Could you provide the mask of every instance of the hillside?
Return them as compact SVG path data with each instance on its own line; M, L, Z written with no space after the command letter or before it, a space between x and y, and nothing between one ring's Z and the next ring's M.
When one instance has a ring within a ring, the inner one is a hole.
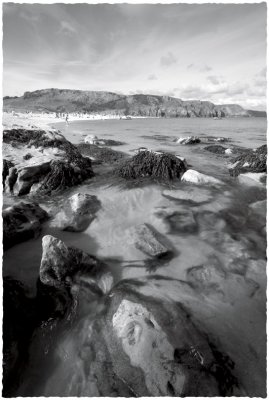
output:
M19 97L4 97L3 104L4 111L9 111L56 112L79 112L127 115L136 116L165 117L225 117L250 116L247 110L244 110L241 106L233 104L225 105L216 105L211 102L198 100L184 101L180 99L167 96L147 95L142 94L130 95L124 95L108 92L52 89L45 89L32 92L25 92L23 96Z

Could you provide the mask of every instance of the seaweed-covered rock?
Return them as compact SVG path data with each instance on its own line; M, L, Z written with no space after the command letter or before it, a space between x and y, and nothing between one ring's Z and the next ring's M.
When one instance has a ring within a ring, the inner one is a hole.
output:
M87 194L76 193L72 196L66 200L61 209L56 215L51 224L52 226L62 230L77 232L84 231L88 227L95 217L95 215L100 208L101 207L101 203L96 196Z
M177 157L168 153L162 153L158 154L150 151L141 151L130 159L120 165L115 171L115 173L126 179L136 179L149 177L167 181L167 180L178 179L186 170L184 162Z
M51 194L52 193L80 183L86 179L92 177L93 173L90 159L83 157L75 146L69 142L60 134L56 131L25 129L13 129L5 130L3 134L3 153L6 160L4 165L5 169L3 176L4 190L15 195L25 195L31 193Z
M42 240L42 249L43 247L40 269L40 278L41 282L49 286L60 287L70 284L74 279L78 279L78 275L83 275L83 279L90 285L94 285L100 290L105 292L109 290L113 281L111 273L107 270L107 266L92 256L76 248L66 246L64 242L50 235L45 235Z
M177 141L178 144L187 145L196 144L201 142L200 138L196 136L190 136L186 138L179 138Z
M21 242L38 236L41 230L41 223L47 219L48 215L46 211L41 208L38 204L34 203L29 203L21 202L18 204L7 208L2 212L3 218L3 246L5 250Z
M111 149L107 147L100 147L94 144L82 144L84 143L77 145L77 149L81 152L82 155L86 156L95 161L99 161L110 164L115 163L126 158L126 154L122 152Z
M238 176L239 174L251 172L256 173L266 172L267 168L267 145L263 145L258 148L254 150L250 150L244 153L233 159L233 164L229 168L229 172L231 176Z
M227 149L227 148L220 145L213 145L209 146L206 146L204 149L210 152L217 154L225 154L225 152Z

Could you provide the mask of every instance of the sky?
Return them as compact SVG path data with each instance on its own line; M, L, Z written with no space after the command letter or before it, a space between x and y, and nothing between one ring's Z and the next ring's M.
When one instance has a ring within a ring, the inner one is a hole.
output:
M266 110L266 3L254 4L149 4L145 5L137 4L21 4L5 3L3 9L3 95L21 96L24 92L47 88L52 88L107 91L125 94L133 94L137 93L167 95L187 100L194 99L211 101L216 104L237 103L248 109Z

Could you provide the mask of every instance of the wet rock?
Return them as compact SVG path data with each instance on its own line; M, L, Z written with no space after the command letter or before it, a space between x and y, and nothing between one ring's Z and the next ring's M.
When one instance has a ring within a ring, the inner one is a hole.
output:
M211 192L206 189L202 188L189 187L181 190L165 190L162 192L163 196L183 201L190 201L196 203L201 203L209 201L213 198L212 197Z
M107 147L100 147L96 145L92 144L80 144L76 147L81 153L81 154L90 158L95 161L99 161L104 163L111 164L118 162L128 156L125 153L114 150Z
M120 165L114 172L125 179L134 179L150 177L150 178L164 180L170 180L180 178L181 175L186 169L184 162L175 156L168 153L155 154L154 152L146 151L141 151L130 159Z
M229 172L231 176L237 176L243 173L262 173L266 172L267 168L267 147L268 146L264 145L254 150L250 150L244 153L233 159L233 164L229 168Z
M30 193L36 193L49 194L76 185L93 176L91 161L87 158L82 157L77 148L56 131L24 129L10 129L4 131L3 138L3 153L7 161L13 163L13 168L8 168L8 175L5 171L4 187L5 191L17 195L25 195ZM31 148L31 153L28 152Z
M222 154L222 155L226 153L227 148L220 145L213 145L209 146L206 146L204 149L210 152L217 154Z
M201 290L208 289L212 289L218 288L221 282L225 277L225 273L221 268L216 265L209 263L211 264L205 265L197 266L187 269L187 280L196 288Z
M248 172L250 173L243 173L238 176L238 178L239 182L244 184L254 186L258 185L259 186L263 186L266 181L267 174L265 173L254 173Z
M187 145L196 144L201 142L200 138L199 138L196 136L190 136L186 138L179 138L177 141L178 144Z
M160 234L155 231L149 224L144 224L139 226L133 227L129 230L129 240L134 242L136 248L148 255L152 257L162 257L168 254L171 250L163 243L164 241Z
M251 212L250 217L252 217L259 220L262 224L266 225L266 218L267 204L267 200L261 200L263 201L258 201L254 203L252 203L249 207Z
M32 203L20 202L19 204L9 207L4 210L2 214L3 218L3 246L5 250L19 243L29 239L34 238L38 236L41 230L41 223L48 219L48 215L46 211L41 208L37 203Z
M84 231L88 227L95 217L96 213L101 207L101 203L96 196L87 194L76 193L65 201L61 210L55 217L50 226L57 227L58 229L75 232L80 232Z
M70 285L73 280L84 280L90 285L97 286L101 291L110 289L113 280L111 274L107 269L106 265L94 257L76 248L66 246L64 242L50 235L45 235L42 240L42 256L40 268L40 278L41 282L49 286L60 287L66 285Z
M85 144L98 144L95 142L98 142L98 137L95 135L87 135L84 140Z
M230 148L228 148L225 150L225 154L228 155L234 154L233 153L234 151Z
M188 169L183 175L181 179L183 181L198 184L207 184L218 185L223 183L219 180L213 177L203 174L191 169Z

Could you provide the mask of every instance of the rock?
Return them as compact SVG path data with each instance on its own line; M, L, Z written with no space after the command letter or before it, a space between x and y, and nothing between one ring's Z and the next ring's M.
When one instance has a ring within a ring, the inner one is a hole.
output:
M84 140L85 144L97 144L98 140L97 136L93 135L87 135Z
M41 230L41 223L47 219L48 219L48 215L46 211L41 208L37 203L32 203L20 202L19 204L9 207L4 210L2 214L3 218L3 246L5 250L19 243L29 239L34 238L38 236Z
M194 136L190 136L186 138L179 138L176 143L184 145L196 144L201 142L201 141L198 137Z
M55 217L51 223L51 226L56 227L59 229L68 231L77 232L81 232L87 229L87 228L94 219L97 212L101 207L101 203L96 196L91 195L87 194L76 193L65 201L59 213L57 213Z
M179 160L176 156L168 153L155 154L149 151L141 151L129 160L123 163L116 169L115 168L115 173L122 177L126 179L133 179L144 178L148 177L153 178L164 180L170 180L180 178L181 174L185 172L186 168L183 161Z
M186 168L187 170L188 166L186 159L183 157L181 157L181 156L176 154L175 156L184 163L185 168Z
M197 231L198 230L198 226L195 219L193 214L192 211L187 210L184 212L175 212L169 215L165 216L165 220L168 224L170 227L171 233L174 234L182 233L185 234L191 234Z
M91 158L92 160L99 161L110 164L112 164L120 161L127 157L125 153L118 151L105 147L98 147L97 145L85 144L79 144L77 147L81 154Z
M225 277L225 274L223 270L217 266L213 264L204 265L192 267L187 270L187 279L194 287L203 291L208 288L215 288L220 286L221 282Z
M219 185L223 183L219 180L213 177L203 174L191 169L188 169L183 175L181 179L182 181L187 182L199 184L206 184Z
M238 178L239 182L244 184L251 185L251 186L254 185L262 186L264 185L264 181L266 181L266 178L267 174L265 173L243 173L238 176Z
M249 206L252 211L259 216L265 219L266 219L267 201L268 200L261 200L263 201L258 201L253 203Z
M206 146L204 149L210 152L218 154L225 154L225 153L227 149L227 148L224 147L220 145L212 145L210 146Z
M60 134L56 131L24 129L10 129L4 131L3 138L3 152L5 159L5 172L3 181L5 191L17 195L25 195L31 193L42 194L50 194L78 184L93 176L90 158L84 158L73 144L69 142Z
M163 196L183 201L190 201L196 203L201 203L210 201L212 198L211 192L206 189L202 188L191 187L187 187L187 188L176 190L164 190L162 193Z
M147 224L144 224L139 226L133 227L129 230L130 241L134 241L135 247L147 255L154 257L162 257L166 255L171 251L163 242L162 237L159 240L160 234L156 233L151 226Z
M237 176L243 173L261 173L266 172L267 168L267 147L268 146L264 145L254 150L250 150L244 153L233 159L233 164L229 168L229 172L231 176Z
M42 256L40 268L40 279L43 284L56 287L60 287L66 285L70 285L70 281L79 280L86 280L88 284L97 286L101 291L110 289L109 284L108 283L112 284L112 275L107 269L106 265L95 258L79 249L66 246L64 242L50 235L45 235L42 240Z
M233 150L231 148L227 148L225 151L226 156L227 155L229 155L233 154Z

